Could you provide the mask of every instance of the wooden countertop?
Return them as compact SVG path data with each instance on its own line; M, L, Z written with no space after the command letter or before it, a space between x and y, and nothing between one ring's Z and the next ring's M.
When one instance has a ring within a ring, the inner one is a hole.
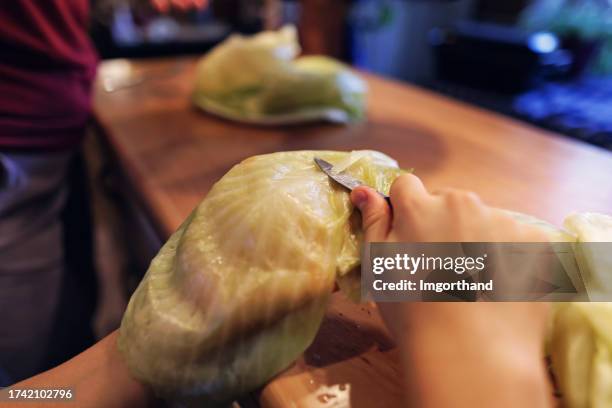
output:
M492 205L529 213L557 224L571 211L612 212L612 153L564 138L418 88L365 74L370 87L368 121L351 127L322 124L274 128L255 127L232 123L203 113L192 107L189 100L194 72L193 59L169 59L133 63L128 66L138 76L149 78L134 86L109 93L102 89L103 80L109 71L107 62L102 69L95 91L95 113L108 143L116 155L136 198L144 205L162 239L166 239L205 195L214 182L235 164L252 155L278 151L306 149L373 149L382 151L397 159L402 167L413 167L429 188L451 187L474 190ZM315 343L297 363L265 387L258 395L260 404L267 407L302 406L346 406L349 400L351 407L396 406L401 398L396 354L374 308L369 305L354 305L336 293ZM126 67L115 63L115 72Z

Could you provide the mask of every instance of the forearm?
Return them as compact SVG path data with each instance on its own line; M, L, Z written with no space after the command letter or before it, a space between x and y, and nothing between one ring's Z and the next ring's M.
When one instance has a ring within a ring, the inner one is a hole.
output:
M93 346L72 359L55 368L11 386L15 389L40 388L68 388L72 389L74 403L81 408L133 407L145 407L150 405L153 399L145 387L132 378L117 349L116 344L117 330ZM46 403L36 402L32 405L48 407L66 407L66 402ZM29 405L22 402L18 402L1 406L5 407L23 408Z
M406 376L407 397L412 406L422 408L451 406L460 408L467 407L516 407L521 406L538 407L552 407L552 391L549 383L540 349L527 347L511 339L501 340L490 332L496 329L486 322L478 323L459 323L465 327L457 327L456 323L448 322L444 324L414 327L400 339Z

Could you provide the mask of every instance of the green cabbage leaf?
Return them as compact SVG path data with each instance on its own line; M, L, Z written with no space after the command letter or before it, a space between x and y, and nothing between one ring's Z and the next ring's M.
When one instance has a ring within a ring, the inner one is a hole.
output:
M588 244L593 243L612 242L612 216L593 213L582 213L569 215L564 222L564 228L576 236L574 252L591 303L575 302L555 305L555 311L553 315L551 339L549 348L552 365L562 397L564 406L572 408L591 407L595 408L612 406L612 302L597 302L600 295L612 293L612 252L609 251L610 245Z
M612 302L597 302L599 296L612 294L612 253L609 245L590 245L589 243L612 242L612 216L593 213L572 214L564 220L564 228L560 228L531 216L508 212L517 220L537 227L547 234L551 242L572 243L573 251L560 260L575 287L586 292L591 302L579 302L553 303L549 331L544 349L551 359L551 367L562 398L562 406L570 408L600 408L612 406Z
M337 170L349 173L382 192L388 192L391 184L401 172L395 161L380 153L372 151L339 152L327 151L296 151L251 157L235 166L212 187L211 191L161 249L131 299L121 325L118 346L133 375L162 395L188 406L212 406L230 401L237 396L260 386L296 359L312 341L322 320L335 281L358 272L361 236L360 226L347 192L328 178L313 162L315 155L334 164Z
M307 56L297 57L300 51L295 27L286 26L277 31L268 31L249 37L234 35L202 57L197 66L193 102L204 110L232 119L258 123L275 123L305 121L316 119L326 119L339 122L347 122L362 119L365 113L367 85L345 65L331 58L323 56Z

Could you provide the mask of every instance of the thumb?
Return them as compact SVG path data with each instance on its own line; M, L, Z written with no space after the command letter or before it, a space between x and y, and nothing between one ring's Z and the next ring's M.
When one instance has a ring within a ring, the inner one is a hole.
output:
M366 242L381 242L386 240L391 223L391 212L389 206L383 197L374 190L368 187L356 187L351 194L351 202L361 211L362 217L362 224L364 231Z

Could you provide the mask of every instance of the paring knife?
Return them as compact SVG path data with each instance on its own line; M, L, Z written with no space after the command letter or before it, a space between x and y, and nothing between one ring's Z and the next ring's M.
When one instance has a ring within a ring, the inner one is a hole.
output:
M354 177L346 173L342 172L335 172L332 164L320 158L316 157L315 156L314 160L317 165L326 175L337 183L344 187L350 191L360 186L367 185L361 181ZM386 201L391 208L391 202L389 196L386 195L380 192L378 192Z

